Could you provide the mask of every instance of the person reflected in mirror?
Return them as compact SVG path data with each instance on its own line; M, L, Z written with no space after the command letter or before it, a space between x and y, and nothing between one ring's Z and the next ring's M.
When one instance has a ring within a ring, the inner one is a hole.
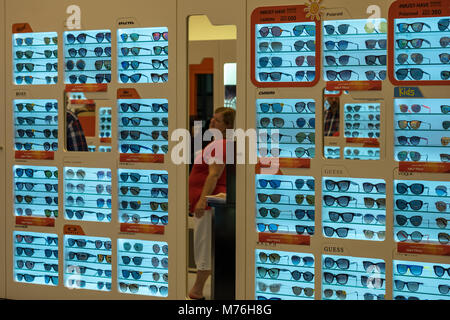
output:
M339 102L339 97L328 97L325 99L324 126L324 136L339 136L340 107Z
M194 284L188 294L188 299L205 299L203 292L205 284L211 273L211 233L212 209L207 206L207 196L222 193L226 193L226 147L227 143L226 136L226 129L234 129L235 113L235 109L222 107L215 110L214 115L210 122L209 128L219 130L222 134L223 139L218 139L211 142L196 156L192 170L189 177L189 213L194 214L194 258L197 268L196 279Z
M66 147L68 151L88 151L88 148L85 135L81 124L76 114L71 111L67 109L66 112Z

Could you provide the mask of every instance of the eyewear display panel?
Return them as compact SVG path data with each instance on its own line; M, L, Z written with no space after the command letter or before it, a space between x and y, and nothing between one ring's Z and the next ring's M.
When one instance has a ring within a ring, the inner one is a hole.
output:
M314 178L309 176L263 175L258 174L255 179L256 189L256 224L257 232L265 232L286 234L307 235L314 235L315 203L315 185Z
M164 226L168 224L168 172L163 170L158 171L152 170L131 170L119 169L118 173L119 179L119 221L122 223L147 224L154 225L162 225Z
M43 32L39 33L16 33L12 35L13 51L13 83L16 85L47 85L56 84L58 80L58 37L56 32Z
M258 157L264 157L295 158L315 158L315 101L311 99L257 99L256 104L257 114L256 119L257 123L258 143Z
M66 287L72 289L98 290L103 291L111 291L112 273L112 244L111 239L102 237L77 236L67 235L64 238L64 255L65 259L64 268L64 282Z
M328 177L323 177L322 182L323 197L322 208L322 215L323 233L325 237L365 240L374 241L382 241L385 239L386 225L386 184L384 180L380 179L356 178Z
M326 81L366 81L385 80L387 69L386 65L387 51L387 21L384 19L356 19L352 20L325 20L323 23L323 48L324 46L323 76Z
M394 239L398 242L425 243L449 246L450 234L448 230L448 218L450 197L447 193L450 187L449 181L426 181L404 180L394 180Z
M345 256L322 255L322 300L385 300L386 284L385 261L381 259L365 258Z
M378 139L380 136L380 103L359 103L355 104L344 104L344 124L345 130L343 135L347 138L373 138Z
M118 46L117 50L118 60L118 78L120 83L160 83L168 81L168 27L159 27L157 28L140 28L118 29Z
M109 139L112 137L111 132L111 108L109 107L105 107L103 108L99 108L99 118L98 116L99 122L99 136L101 140L100 140L102 143L102 138L104 142L109 141L105 139ZM104 151L107 152L109 151Z
M411 81L450 80L449 54L448 49L450 32L448 26L449 17L433 17L429 18L419 17L420 18L394 19L394 64L395 62L394 75L395 79L401 81Z
M58 104L57 100L13 100L14 120L14 142L15 150L22 151L58 151Z
M393 300L450 300L449 290L450 288L450 264L420 262L416 261L409 261L393 260Z
M119 133L119 153L162 154L166 154L168 151L168 99L118 99L119 117Z
M166 242L123 239L118 239L117 245L118 247L118 275L117 279L118 283L118 289L120 293L162 297L167 297L169 289L168 280L168 245Z
M312 21L310 22L280 23L274 24L256 24L255 29L255 78L257 82L262 83L270 82L277 83L286 83L313 82L317 78L316 53L316 22Z
M53 286L57 286L59 281L58 272L59 263L58 260L58 235L54 234L16 231L13 234L14 255L12 268L14 280L21 283L44 285Z
M65 84L98 84L111 82L111 30L100 30L68 31L64 32L64 50L65 80Z
M315 288L314 286L315 266L315 262L314 255L307 253L302 253L282 251L262 250L256 249L255 254L255 300L313 300Z
M84 168L64 167L64 204L65 218L69 220L91 221L100 222L111 222L111 209L112 205L111 198L111 170L106 168Z
M429 162L449 162L450 155L449 148L450 137L449 103L450 99L394 99L394 131L395 129L394 152L396 161Z
M56 167L40 166L29 166L13 165L14 187L14 215L17 216L47 218L58 218L58 171Z

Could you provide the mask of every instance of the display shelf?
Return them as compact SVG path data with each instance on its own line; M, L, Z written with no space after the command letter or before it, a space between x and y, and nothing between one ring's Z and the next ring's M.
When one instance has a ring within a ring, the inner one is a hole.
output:
M381 259L365 258L345 256L322 255L322 300L384 300L386 291L385 261Z
M361 160L379 160L380 158L380 148L366 147L345 147L343 152L344 156L344 159Z
M14 185L14 214L17 216L24 216L46 218L58 218L58 172L56 167L38 166L29 166L13 165Z
M311 99L258 99L256 102L257 115L256 119L258 132L258 157L264 157L295 158L315 158L315 101Z
M57 234L14 231L13 234L14 256L12 269L15 282L43 285L58 286L58 238Z
M450 190L450 183L447 181L431 181L395 180L394 183L394 237L396 242L426 243L449 246L450 234L448 224L450 211L448 207L449 200L448 199L447 190Z
M365 19L355 20L326 20L323 24L324 31L323 36L324 49L323 76L327 81L362 81L385 80L386 76L387 42L387 23L385 19L375 19L371 20Z
M272 24L256 24L255 45L255 78L257 82L284 82L289 83L308 82L310 83L316 81L316 71L317 67L316 58L317 53L316 44L316 22L309 22L282 23Z
M447 20L447 27L449 17L430 17L432 18L416 17L418 18L394 19L394 61L395 65L394 70L394 76L396 80L403 81L419 81L446 80L450 79L444 75L445 70L449 71L448 63L448 51L447 47L449 42L450 30L442 23Z
M32 33L16 33L12 35L13 47L13 83L17 85L43 85L56 84L58 79L57 51L58 47L58 37L56 32L34 32Z
M111 83L111 30L105 30L71 31L64 32L64 50L65 80L66 84L80 84Z
M263 250L256 249L255 254L255 299L260 300L314 300L314 292L315 260L312 254L283 251Z
M22 151L58 151L58 104L57 100L13 100L14 112L14 142L15 150Z
M111 222L111 170L98 168L82 168L64 167L64 209L66 219L71 220L106 222Z
M167 226L168 222L168 175L167 171L161 170L157 171L153 170L131 170L119 169L119 221L122 223L146 224Z
M450 99L394 99L394 130L395 128L394 152L396 161L433 162L449 162L448 156L449 150L448 130L450 127L450 119L448 105Z
M168 281L168 245L166 242L122 239L118 239L118 288L119 292L123 293L162 297L167 297L169 288Z
M450 281L449 264L420 262L414 261L409 261L393 260L393 300L450 300L449 290L450 286Z
M166 154L168 151L168 99L118 99L119 115L119 153Z
M352 239L375 241L384 241L385 237L386 227L385 221L386 217L386 185L385 181L381 179L357 178L343 178L323 177L322 182L323 198L322 215L323 233L325 237Z
M256 228L259 233L265 232L296 235L314 235L315 202L314 189L314 178L307 176L288 176L284 175L278 176L257 174L255 179L256 187Z
M156 28L140 28L118 29L118 78L120 83L159 83L168 81L168 27L160 27Z
M111 263L112 251L112 246L111 239L102 237L77 236L69 235L65 235L64 240L64 278L65 286L71 289L81 289L92 290L111 291L112 273Z
M345 129L344 134L346 138L380 138L380 103L358 103L356 104L345 104L344 109L344 122Z

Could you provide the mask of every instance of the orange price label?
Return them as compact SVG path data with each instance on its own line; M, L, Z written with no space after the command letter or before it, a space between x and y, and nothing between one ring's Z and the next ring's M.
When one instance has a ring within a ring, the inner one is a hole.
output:
M418 254L436 255L441 256L450 256L450 245L432 244L426 244L406 242L398 242L397 245L397 250L399 253Z
M120 156L120 161L123 162L134 162L153 163L164 163L164 155L162 154L125 154L121 153Z
M103 143L111 144L110 143L112 142L112 138L100 138L100 142Z
M75 225L64 225L63 233L66 235L85 235L85 233L81 226Z
M278 161L278 167L283 168L310 168L311 159L299 158L278 158L277 161L274 161L275 158L266 157L264 158L259 158L258 161L258 166L259 170L262 168L268 168L272 165L276 164Z
M282 244L305 245L310 245L310 236L308 235L294 235L290 234L268 233L260 233L259 232L258 237L259 242L273 243Z
M12 25L12 33L32 33L33 31L29 23L17 23Z
M165 230L165 226L155 225L137 224L133 224L121 223L120 226L120 231L123 232L141 233L146 234L164 234Z
M52 151L38 151L16 150L15 153L15 159L23 159L42 160L54 160L54 152Z
M346 138L346 143L355 144L364 144L364 147L379 147L380 145L379 140L375 138Z
M402 172L416 172L437 173L450 173L450 163L432 162L414 162L402 161L404 162L399 162L399 171Z
M117 91L117 99L141 99L140 95L139 94L135 88L119 88Z
M65 89L66 92L106 92L108 87L106 83L101 83L99 84L66 84Z
M326 84L326 89L330 91L338 91L342 90L355 91L369 91L374 90L378 91L382 89L382 81L328 81Z
M19 225L33 226L54 227L55 225L55 219L53 218L30 217L21 216L17 216L16 219L16 224Z

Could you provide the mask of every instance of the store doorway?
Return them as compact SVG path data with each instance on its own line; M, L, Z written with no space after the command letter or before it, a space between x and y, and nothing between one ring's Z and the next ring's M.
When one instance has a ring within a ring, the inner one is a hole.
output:
M188 17L188 69L189 75L188 87L189 129L191 133L191 163L189 169L189 174L191 172L196 154L202 150L194 146L194 140L197 135L203 136L210 126L210 122L217 108L224 107L236 109L236 26L232 25L220 26L213 25L206 15L197 15ZM189 211L188 224L188 248L187 289L186 296L190 296L191 289L198 283L200 277L197 268L194 252L194 232L196 220ZM207 299L213 298L213 286L210 275L204 283L202 295ZM205 141L202 138L201 149L205 148L211 141ZM235 190L234 179L233 186L227 185L227 190ZM193 296L190 298L200 298Z

